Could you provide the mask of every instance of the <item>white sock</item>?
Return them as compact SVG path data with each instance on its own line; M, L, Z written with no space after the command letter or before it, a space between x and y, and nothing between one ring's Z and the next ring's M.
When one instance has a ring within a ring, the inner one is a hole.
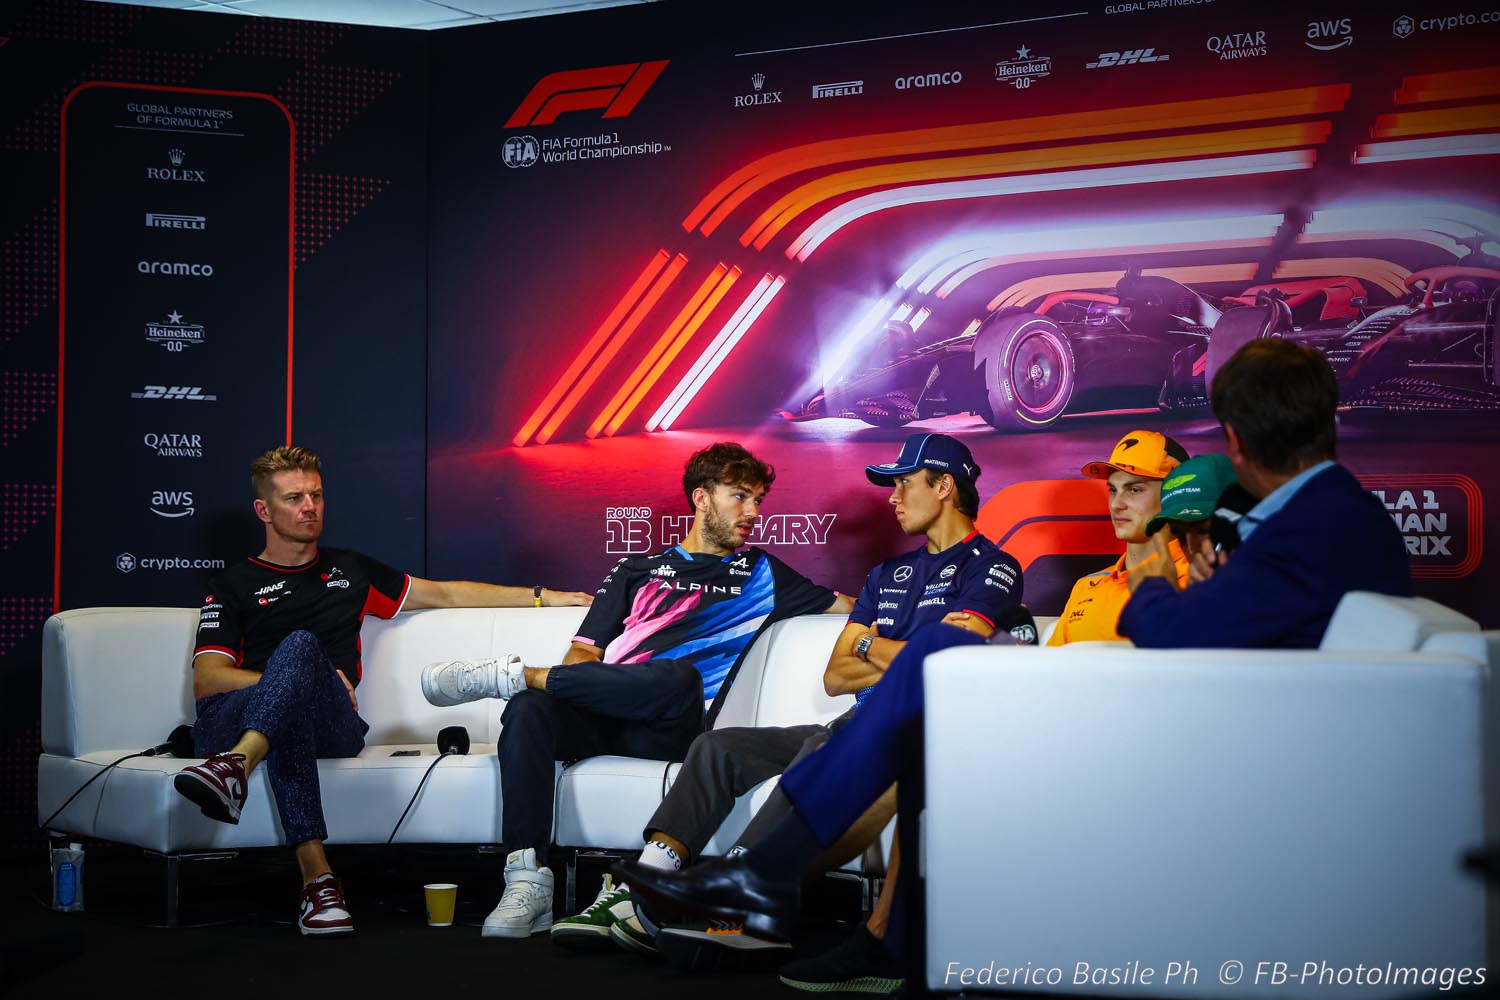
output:
M661 841L653 840L646 844L639 858L639 863L646 867L671 871L677 871L683 867L681 859L673 849Z

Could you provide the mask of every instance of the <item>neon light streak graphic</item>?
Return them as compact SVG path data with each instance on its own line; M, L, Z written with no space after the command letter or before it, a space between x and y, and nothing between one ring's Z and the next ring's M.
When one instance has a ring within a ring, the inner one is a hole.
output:
M1042 191L1071 190L1310 169L1317 155L1311 149L1286 152L1212 158L1184 163L1166 163L1141 166L1101 168L910 186L863 196L845 203L817 219L785 250L788 257L805 261L822 243L844 227L864 217L893 207L942 201L992 197Z
M1477 69L1406 77L1394 100L1399 105L1425 103L1500 95L1500 77L1495 66Z
M646 294L630 313L606 346L594 357L586 372L543 426L536 438L537 444L545 444L603 372L608 369L616 354L687 264L687 258L679 253L657 279Z
M1455 157L1500 155L1500 133L1487 133L1412 140L1399 140L1369 143L1359 146L1354 159L1355 164L1365 164Z
M998 175L1012 175L1131 163L1191 161L1207 157L1318 145L1325 141L1332 126L1327 120L1291 125L1281 125L1147 139L1132 139L1001 153L915 161L856 169L823 177L794 189L765 210L740 237L740 242L763 250L777 234L799 216L814 209L818 204L874 187Z
M651 282L666 265L670 258L667 250L660 250L654 256L567 368L512 440L514 446L521 447L528 443L535 431L578 377L633 304L639 299Z
M606 429L608 435L613 436L627 417L634 411L646 394L658 381L742 274L738 267L729 270L703 304L683 328L681 332L618 413L609 423Z
M907 286L923 274L916 291L928 294L940 286L937 295L944 299L963 280L972 275L968 269L983 262L990 266L1023 260L1076 257L1081 253L1172 251L1180 249L1215 249L1266 244L1283 220L1280 215L1265 214L1239 217L1177 219L1041 231L1012 231L978 234L960 241L948 241L938 253L926 252L896 283ZM1018 245L1027 247L1024 253L1002 252Z
M684 410L786 283L785 277L766 274L694 364L688 373L646 425L648 431L669 429Z
M1385 140L1452 132L1471 131L1500 128L1500 103L1419 111L1409 111L1380 115L1370 133L1373 140Z
M586 431L586 436L591 439L597 436L606 424L659 358L727 271L727 266L722 263L716 266L693 294L609 401L597 415Z
M689 233L701 223L704 236L713 233L735 209L764 188L795 173L848 162L884 157L911 156L997 146L1057 142L1090 137L1242 123L1275 118L1300 117L1339 111L1349 98L1350 85L1339 84L1237 96L987 122L977 124L866 135L796 146L760 158L732 173L712 189L681 223Z

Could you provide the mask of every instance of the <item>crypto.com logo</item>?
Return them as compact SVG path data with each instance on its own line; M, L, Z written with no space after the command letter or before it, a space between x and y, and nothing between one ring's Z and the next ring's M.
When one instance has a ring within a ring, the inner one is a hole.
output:
M669 59L553 73L546 75L536 84L505 123L506 128L554 124L559 115L570 111L603 109L603 118L620 118L628 116L665 67Z

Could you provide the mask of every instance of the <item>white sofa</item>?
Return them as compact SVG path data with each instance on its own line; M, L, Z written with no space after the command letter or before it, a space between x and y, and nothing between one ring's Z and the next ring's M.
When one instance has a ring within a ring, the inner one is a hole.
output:
M366 748L358 757L319 761L319 775L330 843L385 844L435 755L436 734L444 726L463 725L472 737L471 753L439 763L396 835L396 843L493 844L500 839L501 803L495 746L505 703L489 699L451 708L433 708L421 695L418 677L423 665L434 660L518 653L529 663L557 663L578 628L584 609L465 609L403 613L390 622L367 618L362 631L363 679L357 690L361 714L370 724ZM197 617L196 608L97 608L63 612L45 626L41 756L38 767L38 819L44 822L74 791L120 756L164 741L174 727L194 719L190 659ZM96 781L47 824L51 830L139 846L167 858L167 911L173 919L179 859L282 844L285 840L263 771L253 774L240 824L231 826L208 819L172 788L172 777L185 763L171 755L130 759ZM790 725L829 721L852 704L852 697L830 698L823 693L821 674L845 618L830 615L801 617L769 628L749 651L716 724L720 725ZM561 770L557 788L554 841L567 849L639 850L641 830L677 774L678 764L600 756ZM772 778L745 795L708 847L710 853L727 849L775 784ZM391 756L395 750L421 750L419 756Z
M1460 866L1461 855L1486 840L1485 801L1495 802L1494 778L1482 768L1490 664L1500 649L1500 633L1480 633L1476 623L1428 601L1350 594L1320 651L1156 651L1127 648L953 649L929 657L925 674L927 799L921 856L927 900L926 982L932 990L1151 995L1264 996L1435 994L1440 985L1387 980L1386 967L1424 969L1485 967L1485 886ZM1378 982L1350 985L1360 966L1379 968Z

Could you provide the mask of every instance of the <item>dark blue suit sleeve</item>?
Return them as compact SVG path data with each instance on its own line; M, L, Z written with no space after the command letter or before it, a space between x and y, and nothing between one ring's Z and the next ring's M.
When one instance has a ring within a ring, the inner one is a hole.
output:
M1320 616L1326 623L1328 598L1315 592L1322 575L1310 564L1309 553L1321 550L1301 543L1296 533L1279 534L1276 545L1245 545L1207 580L1178 591L1165 579L1147 578L1136 590L1121 613L1117 630L1138 646L1153 648L1246 648L1288 646L1315 646L1322 630L1308 628Z

